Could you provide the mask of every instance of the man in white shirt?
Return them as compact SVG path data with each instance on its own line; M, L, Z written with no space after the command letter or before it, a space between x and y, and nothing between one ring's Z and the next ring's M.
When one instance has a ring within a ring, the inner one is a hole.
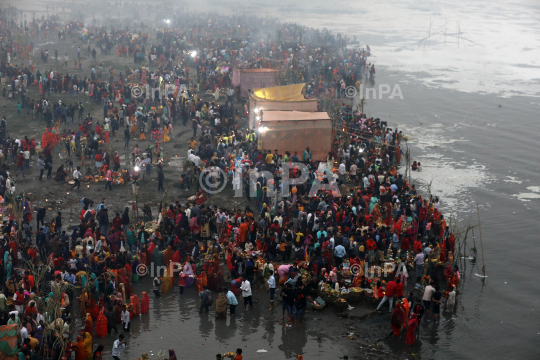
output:
M215 215L216 221L217 232L218 236L221 236L221 231L223 224L224 219L225 221L225 215L222 209L219 209Z
M244 275L243 280L240 288L242 291L242 296L244 300L244 307L246 311L248 302L252 310L253 307L252 298L251 284L250 283Z
M130 314L127 310L126 305L123 305L121 315L121 319L123 326L123 331L130 331Z
M345 175L347 175L347 169L345 166L345 160L340 163L342 164L339 164L339 176L342 183L345 184Z
M25 169L29 169L30 165L29 160L30 162L30 154L29 150L25 150L24 152L23 150L24 164Z
M269 272L270 276L268 280L267 281L268 287L269 285L270 297L270 303L269 310L272 310L274 306L274 298L276 287L276 282L273 271L271 269Z
M70 268L76 270L77 268L77 260L73 258L69 260Z
M193 161L196 167L198 167L200 162L200 157L196 155L195 155L193 159Z
M357 166L354 162L350 167L350 176L351 180L355 185L357 184L356 180L357 170Z
M24 343L24 340L30 336L27 329L27 322L25 319L22 323L21 329L20 330L21 342Z
M435 289L435 288L430 285L427 285L424 292L423 297L423 302L426 313L429 312L431 305L431 299L436 290Z
M126 345L124 341L124 336L123 334L119 334L119 336L117 340L113 343L112 354L113 359L116 360L120 360L120 353L121 349L126 347Z
M80 178L83 176L81 172L80 171L80 166L78 166L76 170L73 173L73 178L75 182L75 184L70 188L72 189L76 187L77 187L78 191L80 188Z
M100 252L103 245L103 242L101 238L97 241L95 248L95 253L99 253Z

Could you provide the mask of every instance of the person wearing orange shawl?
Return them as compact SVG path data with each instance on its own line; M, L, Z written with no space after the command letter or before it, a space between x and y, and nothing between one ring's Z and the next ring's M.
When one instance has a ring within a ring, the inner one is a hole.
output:
M86 354L83 340L81 336L77 336L77 340L75 354L75 360L86 360Z
M403 221L401 220L403 219L399 218L398 221L394 222L394 224L392 228L393 231L396 230L399 232L401 232L402 226Z
M133 318L134 314L134 308L132 303L130 303L132 302L128 303L126 310L128 311L130 316L130 321Z
M248 231L248 226L247 221L245 218L243 222L240 226L240 228L239 241L242 248L243 248L243 244L245 243Z
M88 301L88 295L86 291L82 291L80 297L77 298L77 299L79 303L81 317L85 317L86 315L86 305Z
M374 222L378 222L377 221L381 216L381 215L378 204L373 209L371 214Z
M206 273L205 271L201 271L201 273L198 277L197 275L197 287L198 293L200 293L204 290L204 286L207 286L207 278Z
M405 317L404 328L406 325L407 319L409 319L410 307L411 304L408 301L406 297L403 297L402 299L403 303L403 307L405 311Z
M163 265L168 268L173 255L172 247L170 246L168 246L166 250L164 252L164 261Z
M93 321L90 313L87 313L86 316L85 322L85 326L84 331L90 334L93 334Z
M403 307L401 303L397 303L395 308L392 312L391 317L391 326L394 332L394 336L399 336L401 330L404 324L405 320L405 313Z
M140 312L140 301L138 296L137 295L133 295L132 297L131 295L131 304L133 311L133 315L135 316L139 316Z
M146 292L142 292L141 309L140 313L143 314L145 314L149 312L149 298L147 293Z

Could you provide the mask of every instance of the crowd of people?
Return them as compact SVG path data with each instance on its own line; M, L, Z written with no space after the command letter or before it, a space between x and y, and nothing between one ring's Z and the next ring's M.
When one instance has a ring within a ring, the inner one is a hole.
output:
M77 160L92 159L86 169L69 161L57 168L55 179L80 188L81 182L104 178L108 190L115 183L139 185L157 167L159 191L164 187L162 144L174 140L173 124L193 127L193 136L186 144L188 160L179 178L183 190L196 186L196 195L184 201L143 205L141 223L127 208L121 213L110 213L107 204L83 197L78 226L67 227L61 212L49 216L45 207L34 208L29 197L16 196L8 161L15 163L23 177L36 151L35 139L10 139L5 118L0 123L4 141L0 194L20 208L2 223L3 262L0 272L0 325L15 325L19 359L101 359L105 347L92 345L94 337L107 337L120 326L129 333L131 320L149 311L150 296L133 292L133 282L151 281L157 299L177 285L182 296L185 288L196 285L200 304L199 312L214 310L216 321L235 315L239 300L246 308L254 306L253 293L265 289L269 294L269 311L273 311L276 293L282 298L282 318L287 327L301 327L308 303L318 304L321 287L343 289L355 287L369 290L375 300L381 299L377 311L388 301L394 335L407 328L406 344L414 345L422 318L432 312L437 320L442 304L452 313L460 278L453 256L455 239L439 209L438 198L425 198L399 173L402 134L379 119L372 118L340 101L345 88L365 78L372 80L376 69L366 61L370 49L347 49L349 38L291 24L236 16L215 16L204 22L177 16L173 28L135 32L72 22L59 25L53 16L22 25L11 23L1 45L10 59L22 58L33 49L19 50L18 27L41 33L55 24L60 42L72 33L83 40L93 39L101 51L100 56L133 57L135 66L124 73L94 65L89 76L72 75L68 66L60 72L49 69L50 60L61 58L56 51L54 58L44 49L42 56L44 69L36 69L36 63L18 66L14 61L3 61L0 67L5 100L20 95L20 110L44 123L41 153L37 160L41 173L52 179L53 157L64 149ZM242 100L238 88L227 91L224 100L220 90L232 87L231 68L274 68L282 71L284 83L308 82L306 93L320 99L321 107L337 117L340 128L326 159L313 159L309 147L302 153L257 148L257 132L241 129L237 120L249 110L237 110ZM235 191L240 189L248 206L239 209L212 205L212 195L197 182L201 171L211 178L211 183L225 182ZM131 156L126 169L121 170L118 151L113 155L99 147L119 139L119 132ZM398 265L388 282L364 270L383 266L390 261ZM85 98L103 106L103 116L85 115ZM167 267L168 271L151 279L137 271L142 264L148 268ZM121 333L111 347L116 360L127 343ZM129 146L132 139L151 142L143 151ZM54 92L69 97L53 104L47 98ZM242 349L220 355L242 360ZM30 100L27 88L35 86L40 98ZM72 70L82 70L79 47ZM85 52L97 62L97 51L89 45ZM85 329L74 328L75 319L83 319ZM288 179L306 179L302 184L292 184ZM273 180L261 175L262 170L273 174ZM444 266L445 281L440 278L440 266ZM251 38L268 31L268 37ZM168 359L177 359L173 349ZM409 271L415 276L408 284ZM34 209L37 225L33 229ZM419 162L413 170L422 170Z

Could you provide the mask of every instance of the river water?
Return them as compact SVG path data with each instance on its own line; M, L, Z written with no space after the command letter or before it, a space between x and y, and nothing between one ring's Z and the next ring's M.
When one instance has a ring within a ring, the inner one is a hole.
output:
M538 221L540 206L540 186L538 153L540 100L540 4L536 1L467 1L463 0L350 2L346 1L297 1L280 0L271 3L260 1L220 3L206 0L189 6L220 11L246 11L278 17L283 20L356 36L361 46L370 45L373 56L368 59L377 66L375 89L381 84L399 85L404 98L367 100L366 112L400 128L408 136L413 159L422 162L423 172L413 174L413 179L432 184L431 192L440 198L443 214L457 218L461 225L477 223L476 203L480 208L482 220L483 252L488 278L480 279L482 259L478 228L474 233L479 257L476 264L469 261L461 273L464 279L460 291L457 316L422 328L420 336L422 347L414 350L426 358L448 359L509 358L537 359L540 351L533 345L540 340L540 286L536 276L539 272ZM204 314L199 320L195 289L188 289L182 300L175 290L158 301L151 297L150 314L132 323L127 359L134 358L144 351L156 355L158 349L176 348L178 356L189 358L213 357L218 352L232 351L241 344L251 359L290 358L301 352L305 358L331 358L344 354L344 350L332 339L321 336L317 326L292 331L279 325L279 314L271 315L261 309L250 312L239 311L236 319L218 322ZM150 295L149 280L135 287L136 294L146 290ZM267 349L269 353L255 353L259 349ZM111 339L102 342L110 349Z
M145 351L155 359L159 350L175 349L178 359L214 359L216 355L242 348L246 359L276 359L281 358L296 359L298 354L303 354L305 359L334 358L348 354L347 349L334 341L334 337L324 330L324 319L336 319L335 315L329 312L322 314L311 311L307 325L299 328L287 328L282 325L280 304L278 301L273 312L267 311L269 304L267 291L253 292L254 309L244 310L240 296L235 318L228 316L226 321L214 319L213 305L210 313L198 314L200 302L198 299L196 287L186 288L183 295L180 295L176 284L170 292L157 299L152 292L151 279L147 276L142 282L133 286L134 292L139 295L145 290L150 296L150 310L148 314L132 319L130 333L126 338L128 346L123 352L123 358L134 360ZM113 339L117 337L113 329L113 335L102 339L94 338L95 343L105 345L105 355L110 355ZM213 293L214 302L218 294ZM267 350L259 353L258 350Z

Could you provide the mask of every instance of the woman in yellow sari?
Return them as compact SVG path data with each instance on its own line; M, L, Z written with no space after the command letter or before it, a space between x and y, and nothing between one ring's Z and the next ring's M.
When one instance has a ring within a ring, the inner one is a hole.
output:
M86 291L82 291L80 297L77 298L79 302L80 310L81 317L86 317L86 303L88 302L89 298L88 294Z
M165 270L162 281L161 287L161 291L162 293L166 293L169 292L172 286L172 277L170 276L170 272L167 270Z
M85 333L84 343L84 347L86 358L87 360L92 359L93 356L92 351L92 337L90 333L86 332Z
M136 128L137 121L134 115L133 114L130 118L131 126L131 132L132 134L136 134L137 126Z
M166 126L165 125L164 132L164 142L166 142L166 143L170 142L169 132L169 128Z

